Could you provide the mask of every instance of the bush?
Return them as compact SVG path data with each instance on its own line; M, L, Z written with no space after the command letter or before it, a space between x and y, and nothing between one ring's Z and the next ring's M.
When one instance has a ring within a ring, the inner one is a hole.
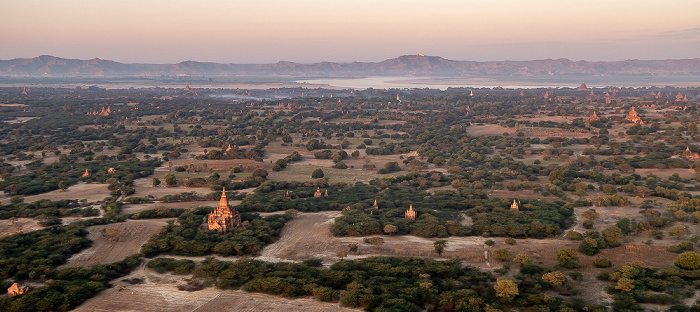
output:
M514 245L516 244L516 240L513 238L509 237L505 239L505 243L509 245Z
M684 252L677 257L674 261L674 265L682 269L691 270L695 270L700 268L700 255L694 252Z
M158 273L165 273L171 271L175 274L182 275L191 274L195 267L194 261L185 259L180 260L176 260L171 258L157 258L159 259L152 260L147 263L148 267L155 270Z
M513 258L511 254L508 249L501 249L493 251L493 255L494 259L504 262L509 261Z
M312 173L311 177L316 179L321 178L323 178L325 176L323 171L319 168L320 169L315 169Z
M320 286L322 287L317 287L312 290L312 292L315 298L320 301L327 302L334 302L338 301L339 297L338 292L332 288L328 287Z
M583 235L581 233L574 231L567 231L566 236L567 239L572 240L581 240L583 239Z
M559 265L566 268L571 269L579 267L579 259L575 251L569 248L568 248L557 251L557 261Z
M595 258L593 263L596 268L607 268L612 266L612 264L610 260L604 257L600 256Z
M493 246L495 245L495 241L494 241L490 239L486 241L485 240L485 245L489 246Z

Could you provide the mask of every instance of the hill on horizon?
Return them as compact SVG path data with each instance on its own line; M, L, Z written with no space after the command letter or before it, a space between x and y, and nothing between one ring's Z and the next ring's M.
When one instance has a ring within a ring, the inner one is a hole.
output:
M301 77L348 77L371 76L414 76L437 77L479 77L502 76L525 77L568 75L597 76L631 75L652 76L679 76L700 74L700 58L690 59L603 61L572 61L568 59L553 59L522 61L489 61L485 62L449 60L438 56L406 55L378 62L321 62L308 64L285 61L268 64L230 64L209 62L187 61L174 64L156 64L124 63L96 58L88 60L69 59L46 55L30 58L19 58L8 60L0 60L0 77L138 77L148 77L177 75L220 76L278 76Z

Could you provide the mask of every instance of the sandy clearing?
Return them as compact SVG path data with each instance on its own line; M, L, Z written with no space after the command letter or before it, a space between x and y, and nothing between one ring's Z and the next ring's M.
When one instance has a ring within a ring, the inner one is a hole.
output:
M55 201L66 199L87 199L88 202L96 202L104 200L105 197L108 197L110 192L107 188L108 184L90 183L80 182L71 186L65 190L55 190L43 194L26 196L24 197L24 201L27 203L33 202L44 199ZM3 200L9 196L4 195L0 195L0 200Z
M2 237L11 235L19 233L25 233L38 230L43 229L43 227L39 225L39 221L31 218L19 218L13 223L9 220L0 220L0 238ZM96 217L66 217L62 219L62 224L66 225L77 221L90 219L93 218L98 218Z
M71 257L63 267L87 267L99 264L107 264L120 261L132 254L139 252L141 247L151 236L159 231L166 223L167 219L158 219L156 220L129 220L125 222L94 226L88 228L88 238L93 241L92 246ZM100 231L103 229L114 229L118 230L118 236L111 239L107 238Z
M145 262L142 266L131 274L112 282L116 287L105 290L73 311L80 312L103 312L112 311L129 312L133 311L156 312L179 312L230 311L276 311L303 312L360 311L358 310L341 307L336 303L323 303L310 298L289 299L270 295L255 293L249 293L239 290L222 290L214 288L206 288L197 292L179 291L176 286L185 284L187 276L177 276L170 274L158 274L151 270L145 268ZM142 278L145 283L132 285L120 281L127 278ZM121 286L127 286L126 290L119 291Z

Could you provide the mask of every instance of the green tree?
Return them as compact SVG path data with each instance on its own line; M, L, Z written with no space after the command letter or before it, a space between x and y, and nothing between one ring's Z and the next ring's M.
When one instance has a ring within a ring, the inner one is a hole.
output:
M677 238L678 239L683 236L687 234L688 234L689 230L688 230L687 226L683 225L677 225L669 229L669 234Z
M439 240L435 242L434 243L434 248L436 252L440 255L443 253L444 249L447 244L447 241L445 240Z
M512 280L502 277L497 279L496 285L494 287L497 296L506 300L510 300L515 296L519 294L519 291L516 283Z
M519 253L513 258L513 262L520 264L522 268L522 266L528 265L532 263L532 261L529 256L525 255L527 254Z
M59 189L63 190L67 189L67 185L65 181L60 181L58 184Z
M170 173L166 173L165 178L166 185L170 187L173 187L177 185L177 180L175 176L175 175L169 172Z
M507 249L498 249L493 252L493 258L497 260L503 262L509 261L513 258L509 250Z
M392 235L397 233L398 229L395 225L391 224L386 224L383 230L384 232L384 233Z
M558 251L556 256L557 258L557 263L561 266L566 268L571 269L579 267L579 259L576 252L570 248L565 248L567 249L562 249Z
M608 227L602 231L602 235L608 247L616 247L620 245L620 241L625 236L622 234L622 230L619 227L615 226L610 226Z
M700 255L694 252L684 252L677 257L674 261L674 265L680 268L688 270L695 270L700 268Z
M633 282L634 281L628 278L620 278L615 288L616 289L625 292L630 292L634 287Z
M318 168L313 171L311 177L316 179L323 178L325 175L322 169Z
M542 280L546 281L554 286L558 286L563 284L566 280L566 276L561 272L557 271L553 271L553 272L546 273L542 275Z
M152 184L155 188L156 187L161 184L161 183L160 179L156 178L153 178Z

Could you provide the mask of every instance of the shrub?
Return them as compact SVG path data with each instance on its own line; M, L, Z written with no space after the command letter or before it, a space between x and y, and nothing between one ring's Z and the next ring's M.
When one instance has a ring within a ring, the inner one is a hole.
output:
M322 287L317 287L312 290L312 292L315 298L320 301L327 302L334 302L338 301L339 297L338 292L332 288L328 287L320 286Z
M566 236L567 239L572 240L581 240L583 239L583 235L581 233L574 231L567 231Z
M684 252L677 257L674 261L674 265L682 269L693 270L700 268L700 255L694 252Z
M504 262L509 261L513 258L509 250L507 249L498 249L500 250L496 250L493 252L493 256L496 260Z
M495 245L495 241L494 241L490 239L486 241L485 240L485 245L489 246L493 246Z
M557 251L557 261L559 265L566 268L571 269L579 267L579 259L575 251L569 248L568 248Z
M509 245L514 245L516 244L516 240L513 238L509 237L505 239L505 243Z
M320 169L315 169L312 173L311 177L314 178L318 179L319 178L323 178L324 176L324 172L319 168Z
M605 257L600 256L595 258L593 263L596 268L604 268L611 267L612 265L611 261Z

